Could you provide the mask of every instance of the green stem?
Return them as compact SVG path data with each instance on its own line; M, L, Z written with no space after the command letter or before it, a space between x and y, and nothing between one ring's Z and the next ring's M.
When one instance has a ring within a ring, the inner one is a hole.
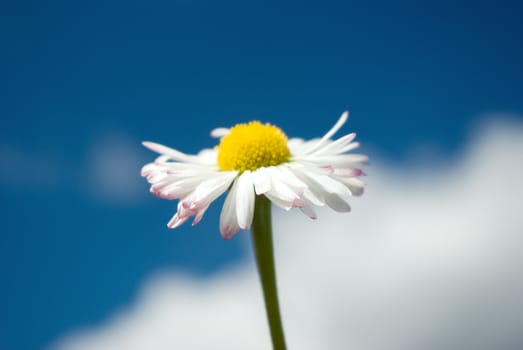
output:
M266 309L272 341L274 350L285 350L286 348L278 302L272 238L271 215L271 203L264 195L256 196L254 215L252 227L252 233L255 255L263 291Z

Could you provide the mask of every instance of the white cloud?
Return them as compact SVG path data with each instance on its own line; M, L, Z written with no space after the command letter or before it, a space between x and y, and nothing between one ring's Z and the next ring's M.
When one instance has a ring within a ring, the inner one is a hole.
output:
M137 201L141 198L145 198L145 189L143 179L139 177L141 166L145 164L145 160L139 152L143 150L139 140L134 140L122 133L108 133L98 137L91 148L87 164L87 169L82 180L82 186L88 185L87 187L89 194L93 195L99 200L112 203L133 203Z
M518 124L494 123L472 144L464 157L445 168L437 167L392 169L373 164L367 194L353 201L353 213L345 215L322 210L317 221L311 221L295 212L285 213L275 210L274 225L280 295L289 349L415 350L420 349L519 349L523 344L523 218L521 211L523 160L523 126ZM151 279L134 305L112 317L97 328L81 330L63 337L51 348L76 350L133 349L269 349L270 345L261 295L253 263L245 263L203 280L174 273L159 275Z
M63 147L59 150L40 150L34 147L25 149L16 145L0 143L0 187L18 188L31 190L36 189L51 191L59 189L73 189L87 196L93 197L101 202L117 204L135 203L140 200L148 197L146 182L140 176L140 169L149 159L145 157L146 153L139 140L134 140L128 135L122 132L106 132L93 138L86 157L79 156L76 148L72 151Z

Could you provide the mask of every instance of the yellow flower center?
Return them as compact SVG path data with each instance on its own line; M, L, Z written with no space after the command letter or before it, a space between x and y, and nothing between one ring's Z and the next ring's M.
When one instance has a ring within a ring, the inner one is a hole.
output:
M246 124L238 124L234 126L226 136L222 137L219 146L217 146L218 156L217 161L219 169L224 171L235 170L242 172L246 170L254 170L258 168L277 165L288 161L290 157L290 152L287 146L287 137L281 129L268 123L262 124L257 121L252 121Z

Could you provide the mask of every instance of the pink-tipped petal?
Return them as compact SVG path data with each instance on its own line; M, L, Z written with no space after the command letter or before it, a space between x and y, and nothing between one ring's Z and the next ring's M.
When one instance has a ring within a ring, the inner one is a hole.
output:
M353 196L359 196L363 195L364 191L364 187L366 186L366 183L361 180L360 178L355 177L351 177L349 178L340 178L339 180L346 186L347 186Z
M201 209L197 211L197 212L192 223L192 226L194 226L198 224L201 220L208 207L208 206L206 207Z
M317 219L317 217L316 213L311 205L306 205L304 206L299 208L302 212L303 213L313 220Z
M140 173L142 177L146 177L147 176L151 173L157 170L157 165L154 163L148 163L141 168L141 172Z
M334 175L336 176L349 177L356 177L364 175L363 171L361 169L355 168L343 168L339 169L335 169Z
M173 229L178 227L184 223L187 219L188 217L181 218L177 211L168 223L167 226L168 228Z

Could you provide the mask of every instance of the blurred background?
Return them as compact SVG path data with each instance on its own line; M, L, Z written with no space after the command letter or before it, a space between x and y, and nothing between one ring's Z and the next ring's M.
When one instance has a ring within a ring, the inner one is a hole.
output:
M159 142L190 154L215 145L209 130L255 119L279 125L290 137L314 138L326 132L345 109L352 115L338 136L356 131L363 151L371 156L366 196L352 200L353 212L345 216L322 210L317 221L275 209L276 252L285 325L290 349L523 349L523 248L521 211L523 160L523 7L519 1L370 1L275 2L270 1L17 1L0 1L0 247L0 349L268 349L269 337L247 231L223 242L217 228L222 199L210 207L199 226L185 225L173 232L165 227L177 204L155 198L139 174L141 166L156 157L139 144L144 140Z

